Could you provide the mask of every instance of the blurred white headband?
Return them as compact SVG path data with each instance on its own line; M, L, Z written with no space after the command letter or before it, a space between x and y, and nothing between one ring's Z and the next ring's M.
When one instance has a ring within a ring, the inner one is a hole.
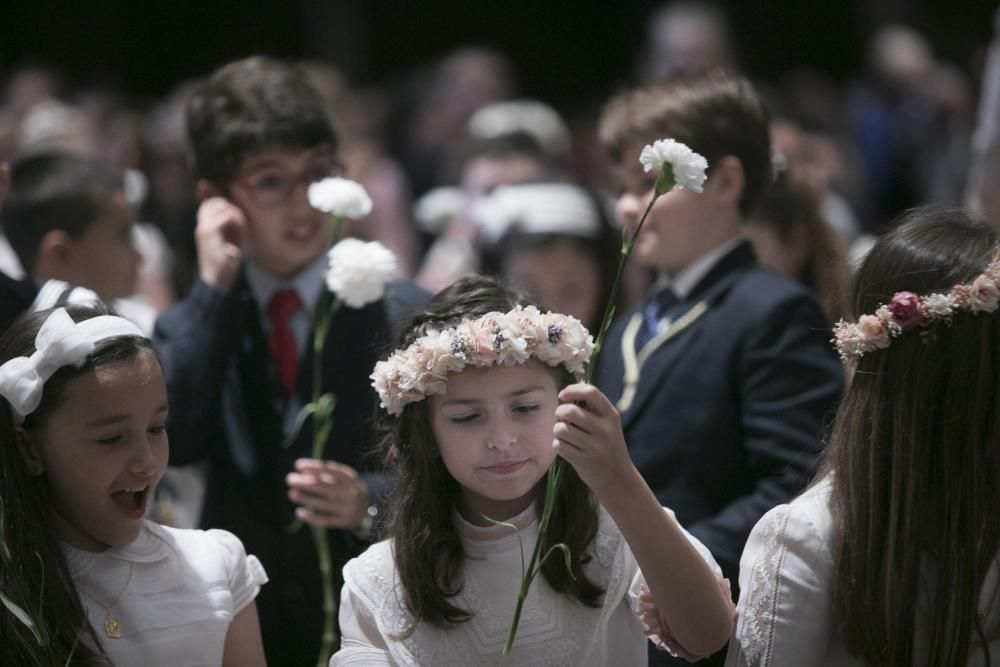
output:
M52 312L41 327L35 339L36 351L29 357L17 357L9 360L0 367L0 393L11 405L13 421L17 425L22 424L26 416L33 412L40 403L45 382L63 366L81 366L99 341L118 336L145 336L135 324L118 316L100 316L75 323L64 308L60 308Z
M549 158L562 158L568 154L571 141L570 131L560 115L550 106L537 100L522 99L518 100L492 103L477 110L468 120L468 128L470 135L477 139L488 140L520 133L528 135L536 141Z
M526 234L555 234L586 238L599 237L601 224L597 207L589 194L580 187L565 183L531 183L499 187L475 205L474 216L479 225L482 238L485 243L495 243L511 232Z

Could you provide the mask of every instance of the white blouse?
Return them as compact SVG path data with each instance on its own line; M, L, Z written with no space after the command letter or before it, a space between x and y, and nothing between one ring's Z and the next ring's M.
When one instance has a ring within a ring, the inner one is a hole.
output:
M229 532L175 529L146 521L138 538L128 546L99 552L83 551L64 544L63 550L91 625L103 649L115 664L124 667L135 665L221 665L226 634L233 618L253 600L268 578L256 557L247 555L240 540ZM109 637L104 628L108 610L109 606L120 627L120 638Z
M830 600L834 561L832 549L833 523L829 502L833 481L828 477L788 504L777 506L762 517L753 530L741 558L739 580L741 592L738 607L738 616L726 661L727 667L825 665L849 667L866 664L849 653L843 640L832 625ZM984 627L994 665L1000 658L1000 610L992 601L998 582L998 567L995 562L984 584L980 607L985 619ZM969 665L985 665L985 658L976 641ZM915 662L921 664L921 635L915 638Z
M462 591L451 600L458 606L474 613L470 620L447 630L423 623L406 639L393 639L412 624L412 617L403 604L403 590L396 573L391 541L377 543L345 566L340 613L342 648L330 659L330 667L354 665L522 665L636 666L647 665L647 635L658 634L672 648L678 648L650 618L649 594L636 561L610 516L602 508L591 561L583 567L589 578L607 590L602 607L586 607L566 595L554 591L540 574L532 583L524 605L513 650L507 657L501 654L514 613L522 569L522 548L527 560L537 539L537 522L533 507L510 521L520 528L519 534L504 526L476 527L454 515L465 553ZM686 536L721 579L721 571L708 550L691 535Z

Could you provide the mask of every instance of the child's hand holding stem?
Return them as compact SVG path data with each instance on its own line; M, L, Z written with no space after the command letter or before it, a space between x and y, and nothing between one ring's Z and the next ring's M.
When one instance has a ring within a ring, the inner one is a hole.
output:
M717 576L689 541L676 520L666 513L630 459L617 410L597 388L586 384L573 384L559 393L561 404L556 411L553 447L577 472L608 512L628 543L663 618L667 622L674 637L689 654L709 655L721 649L728 641L732 619L730 601L722 594Z

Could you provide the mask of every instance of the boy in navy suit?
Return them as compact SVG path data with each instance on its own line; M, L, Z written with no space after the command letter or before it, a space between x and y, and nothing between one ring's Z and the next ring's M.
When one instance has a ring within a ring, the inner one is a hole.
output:
M323 350L321 385L338 397L325 460L310 460L311 427L308 423L288 449L281 446L301 406L311 398L313 315L329 307L331 297L324 283L330 232L326 215L310 206L306 193L309 184L340 173L336 139L320 97L297 67L257 56L218 69L194 94L187 107L187 129L193 152L200 205L196 230L199 278L189 296L158 320L154 338L162 357L169 390L172 463L209 462L202 524L233 531L263 563L270 579L257 601L269 665L314 664L319 651L322 616L318 567L309 531L287 532L295 516L327 529L336 574L359 547L384 483L368 453L375 441L371 423L375 397L368 378L395 321L423 300L423 294L409 284L393 284L386 299L359 309L343 307L335 315Z
M841 394L842 370L829 342L831 331L814 298L801 286L758 266L749 242L743 238L743 226L772 178L767 115L761 101L747 80L719 72L679 74L663 83L621 93L606 106L600 124L601 140L613 158L622 189L615 208L618 221L628 229L635 228L650 199L657 173L645 174L638 158L643 146L661 138L676 138L707 158L710 170L702 194L678 187L656 200L633 251L632 259L659 275L645 302L619 319L609 333L599 361L597 384L619 408L632 459L663 505L674 510L679 521L712 551L730 582L737 582L740 555L751 528L767 510L797 494L812 475L821 447L823 421Z

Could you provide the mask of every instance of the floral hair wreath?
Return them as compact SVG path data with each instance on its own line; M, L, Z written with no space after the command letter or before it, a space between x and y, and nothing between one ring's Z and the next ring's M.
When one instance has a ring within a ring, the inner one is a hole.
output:
M550 312L543 313L533 306L518 306L506 313L492 312L474 320L465 320L453 327L441 331L431 330L404 349L397 350L386 359L377 363L371 377L382 407L391 415L399 415L406 405L445 391L448 373L459 372L467 366L485 367L496 365L511 366L524 363L533 357L551 366L562 365L578 379L582 377L594 345L593 338L582 324L571 316Z
M1000 304L1000 254L997 254L984 271L970 283L955 285L949 292L920 295L907 291L896 292L888 304L879 305L874 314L861 316L857 323L849 323L842 320L835 326L833 342L843 360L862 357L867 353L890 346L891 340L910 330L928 326L934 322L943 320L950 323L955 313L963 312L978 313L994 313Z

